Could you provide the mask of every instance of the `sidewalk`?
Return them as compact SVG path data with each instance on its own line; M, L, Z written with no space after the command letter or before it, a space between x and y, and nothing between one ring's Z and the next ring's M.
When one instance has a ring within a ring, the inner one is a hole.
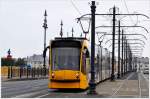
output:
M109 80L98 85L96 89L97 93L100 95L104 95L110 98L121 98L119 97L128 98L134 98L149 97L149 88L146 83L147 83L145 79L144 81L144 77L141 75L143 74L137 73L134 72L134 73L127 74L127 77L124 77L124 79L116 79L115 81L111 81Z
M70 92L71 93L63 93L59 94L61 93L50 92L45 95L41 95L40 97L45 98L50 98L48 97L55 98L148 98L149 96L149 87L147 86L148 82L146 82L146 81L142 75L142 74L135 72L131 72L133 73L129 73L125 75L121 79L117 79L114 81L106 80L108 81L103 82L96 86L96 89L97 95L87 95L87 93L89 90L86 91L81 93L80 92L75 94Z
M81 94L83 95L78 95L78 97L82 97L95 98L148 98L149 96L149 88L148 84L149 84L146 80L141 73L133 72L131 73L129 73L125 75L121 79L117 79L114 81L106 80L108 81L103 82L98 85L97 85L96 89L97 95L84 95L87 93ZM74 96L72 95L72 97L76 97Z

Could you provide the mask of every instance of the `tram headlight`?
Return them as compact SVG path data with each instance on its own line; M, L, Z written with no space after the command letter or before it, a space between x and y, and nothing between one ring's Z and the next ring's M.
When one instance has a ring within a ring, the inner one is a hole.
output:
M76 78L79 79L80 74L78 73L76 73Z
M52 71L52 74L51 75L53 79L55 75Z

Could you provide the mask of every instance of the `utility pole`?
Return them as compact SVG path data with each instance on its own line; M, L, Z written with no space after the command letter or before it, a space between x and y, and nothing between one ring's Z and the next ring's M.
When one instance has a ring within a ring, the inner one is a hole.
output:
M126 37L124 37L124 76L126 72L126 49L125 51L126 47Z
M112 40L113 40L112 47L112 68L111 79L113 82L115 78L114 73L114 68L115 54L115 7L113 7L113 30L112 35L113 33Z
M90 95L95 94L96 94L95 87L96 87L95 78L95 67L94 63L95 59L95 14L96 10L95 1L92 1L91 10L91 22L92 20L91 25L91 78L89 83L90 87L88 94L92 94Z
M103 62L102 55L102 50L103 52L102 48L101 43L102 45L102 41L99 41L100 43L101 54L100 52L101 57L100 70L102 70L102 60ZM101 75L101 79L102 77L102 71L100 75Z
M120 78L120 19L119 21L119 26L118 39L118 78Z
M47 18L47 13L45 9L44 17L45 15L44 24L43 22L44 34L44 50L46 47L46 29L48 28L47 25L47 20L46 16ZM46 76L46 64L45 62L46 58L45 60L46 56L45 55L43 64L44 72L44 76Z
M123 60L124 62L123 55L123 29L122 32L122 55L121 68L121 74L123 77Z
M130 62L131 72L133 72L133 63L132 65L133 62L132 51L130 47Z
M132 52L130 46L129 47L129 51L130 49L129 54L129 72L133 71L132 70Z
M127 70L128 60L128 50L127 52L128 48L128 47L127 43L128 45L127 40L126 38L126 70L125 70L127 74Z

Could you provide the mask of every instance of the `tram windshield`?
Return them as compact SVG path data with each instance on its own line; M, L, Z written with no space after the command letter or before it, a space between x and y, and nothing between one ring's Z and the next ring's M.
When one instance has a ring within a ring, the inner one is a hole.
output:
M80 57L79 59L80 54L80 50L79 48L71 47L55 47L57 48L52 48L52 70L79 70L79 61Z

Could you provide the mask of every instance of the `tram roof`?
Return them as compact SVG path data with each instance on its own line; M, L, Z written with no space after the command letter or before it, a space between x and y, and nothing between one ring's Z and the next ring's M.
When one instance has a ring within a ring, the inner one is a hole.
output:
M76 40L80 41L87 40L86 38L82 37L55 37L55 40Z

